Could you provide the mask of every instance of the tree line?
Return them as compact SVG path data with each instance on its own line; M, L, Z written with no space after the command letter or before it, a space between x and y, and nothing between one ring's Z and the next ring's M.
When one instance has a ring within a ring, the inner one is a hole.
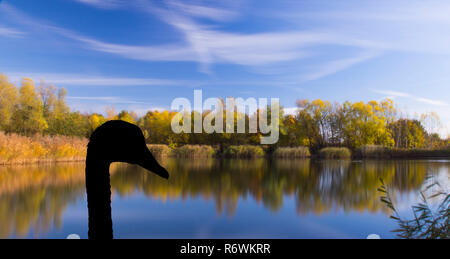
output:
M67 90L42 82L37 86L30 78L24 78L19 87L10 82L6 76L0 74L0 131L28 136L39 134L53 136L57 135L87 137L99 126L108 120L119 119L138 125L143 131L148 143L157 144L166 144L173 147L188 144L200 144L224 146L245 144L258 145L263 134L259 131L255 133L220 133L175 134L171 129L172 118L176 115L177 111L149 111L143 116L138 116L135 112L126 110L116 113L113 107L107 107L104 114L96 113L82 113L71 110L66 101ZM394 102L388 99L382 101L333 103L319 99L314 101L302 100L297 100L298 112L292 115L284 114L281 106L279 119L280 129L280 140L275 146L307 146L314 152L324 147L333 146L344 146L354 150L365 145L380 145L388 147L405 148L423 148L436 149L448 147L449 139L442 139L436 132L440 124L438 116L434 113L427 113L415 119L405 118L395 106ZM234 112L234 120L245 117L247 130L250 116L246 114ZM202 114L203 118L212 111L205 111ZM226 113L223 117L225 125Z

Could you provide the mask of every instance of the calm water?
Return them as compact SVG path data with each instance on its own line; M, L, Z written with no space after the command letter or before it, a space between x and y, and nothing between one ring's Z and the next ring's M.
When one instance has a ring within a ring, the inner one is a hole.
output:
M393 238L391 231L396 228L395 222L389 218L389 211L379 200L380 194L376 191L380 185L379 178L383 178L393 193L395 202L404 215L408 215L410 206L418 201L418 192L426 185L428 175L448 188L450 161L356 161L268 160L162 160L170 174L170 181L161 179L135 166L116 164L111 166L112 209L115 238L364 238L373 233L378 234L383 238ZM88 229L87 212L84 182L84 163L37 166L0 167L0 238L64 238L71 233L75 233L86 239Z

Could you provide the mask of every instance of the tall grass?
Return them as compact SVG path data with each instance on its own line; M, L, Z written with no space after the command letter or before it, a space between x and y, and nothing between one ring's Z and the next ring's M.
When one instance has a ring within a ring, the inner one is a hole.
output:
M238 146L230 146L226 148L224 152L224 156L228 158L252 158L263 157L265 153L264 152L263 148L259 146L247 145L240 145Z
M86 156L86 148L88 140L83 138L60 136L44 136L36 135L32 137L27 137L14 134L6 134L0 131L0 164L22 164L44 162L67 161L83 161Z
M329 148L324 148L319 151L319 157L325 159L346 159L351 158L352 154L350 150L348 148L340 147L341 148L335 147L327 147Z
M215 155L215 151L213 147L206 145L184 145L173 150L172 154L177 157L212 157Z
M427 185L420 193L422 198L421 202L413 206L412 209L414 216L412 219L405 219L401 217L399 212L392 200L390 190L389 191L382 179L380 179L381 183L381 187L377 190L383 194L383 195L380 199L386 206L392 210L393 214L390 218L395 220L400 227L392 232L397 232L397 238L408 239L450 239L450 193L436 182ZM439 191L432 193L428 198L426 193L435 188L436 186ZM434 205L430 203L430 200L440 200L439 205ZM429 176L428 180L432 178Z
M311 155L308 147L278 147L273 154L274 157L279 158L303 158L310 157Z

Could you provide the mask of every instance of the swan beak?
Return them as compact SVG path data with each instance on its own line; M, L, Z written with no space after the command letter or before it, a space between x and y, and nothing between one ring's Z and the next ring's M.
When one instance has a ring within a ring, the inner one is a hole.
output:
M147 148L146 155L146 156L141 163L139 163L140 166L162 177L163 178L167 179L169 178L169 174L166 169L159 164L148 149Z
M166 179L170 178L169 177L169 174L166 169L161 166L157 167L159 168L150 169L152 170L149 170L156 174Z

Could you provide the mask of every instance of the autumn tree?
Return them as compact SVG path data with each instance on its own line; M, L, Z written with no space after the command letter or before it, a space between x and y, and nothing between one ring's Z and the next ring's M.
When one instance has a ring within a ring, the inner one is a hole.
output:
M13 113L18 100L18 92L17 88L13 84L9 82L7 77L3 75L0 75L0 131L7 131L11 130L11 125Z
M425 141L426 133L420 121L416 120L404 119L400 119L395 121L389 125L389 129L391 130L393 138L395 142L395 147L400 148L423 148L425 145Z
M43 107L42 102L35 90L34 82L30 78L25 78L19 91L19 98L18 103L13 114L14 118L12 121L12 128L15 132L26 135L31 135L37 133L42 133L48 126L43 113Z
M133 119L133 117L128 111L124 110L122 111L118 114L118 119L121 120L134 124L136 124L136 121L134 117Z

